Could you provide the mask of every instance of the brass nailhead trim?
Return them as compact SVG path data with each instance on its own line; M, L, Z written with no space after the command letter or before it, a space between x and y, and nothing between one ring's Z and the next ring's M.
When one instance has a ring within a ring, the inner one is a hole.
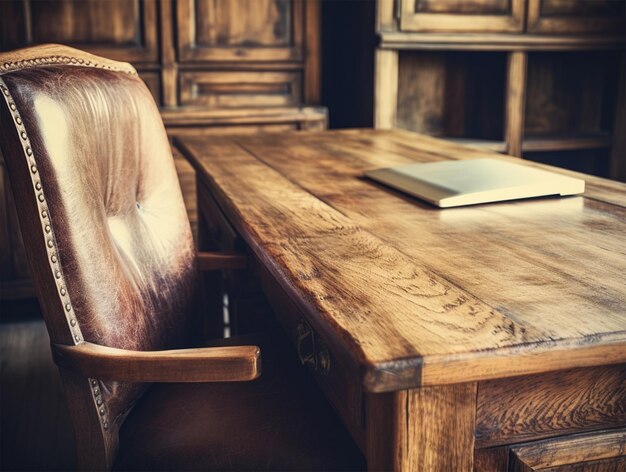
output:
M83 65L91 67L126 73L130 75L137 75L136 71L124 69L107 64L94 62L90 60L68 56L57 55L55 56L41 57L29 59L25 59L13 62L8 61L4 63L0 64L0 72L6 72L19 69L41 65L69 64L72 65ZM8 90L2 89L6 96L9 95Z
M11 95L1 76L0 79L0 90L2 90L5 100L12 112L14 122L18 133L21 138L23 151L31 172L31 183L36 191L39 192L36 197L40 203L39 207L40 221L44 233L49 235L46 240L47 247L51 250L50 255L50 267L57 282L57 286L61 297L65 297L67 292L61 271L55 268L52 264L56 264L57 260L57 250L51 223L44 221L48 216L48 210L44 205L45 199L41 182L34 177L38 171L29 138L16 105L11 96ZM82 334L72 310L71 299L63 305L67 313L66 319L70 327L70 331L76 343L82 342ZM106 412L100 392L99 388L96 388L97 401L100 415L103 417L103 426L106 431L109 424L106 417ZM0 71L4 68L13 66L13 64L5 65L0 65ZM38 59L36 63L50 63ZM93 380L91 384L97 387L97 381Z

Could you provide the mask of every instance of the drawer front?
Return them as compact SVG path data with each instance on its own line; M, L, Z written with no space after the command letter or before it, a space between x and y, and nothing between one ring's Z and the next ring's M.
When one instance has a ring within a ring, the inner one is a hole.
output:
M527 29L530 33L553 34L584 34L589 33L616 34L623 33L625 28L626 4L623 0L529 0L528 11L528 24Z
M478 389L476 424L476 447L489 447L572 433L615 427L626 424L626 365L607 366L572 370L513 378L481 382Z
M469 0L461 2L457 0L399 0L401 3L400 28L405 31L428 32L478 32L482 33L495 32L522 32L523 28L525 12L525 0Z
M212 72L188 72L180 72L180 104L184 106L190 105L220 108L293 106L301 103L301 84L302 78L300 72L262 71Z

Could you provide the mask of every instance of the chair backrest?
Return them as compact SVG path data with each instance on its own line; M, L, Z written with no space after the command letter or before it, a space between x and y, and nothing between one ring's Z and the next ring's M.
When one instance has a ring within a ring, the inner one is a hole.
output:
M194 321L192 314L196 290L195 249L169 144L158 110L148 89L129 64L110 61L64 46L46 45L0 54L0 146L8 172L35 287L52 343L77 344L84 340L107 346L138 350L159 350L183 345ZM82 378L61 370L70 410L79 441L88 442L96 463L107 467L116 453L118 428L146 386L135 384L125 384Z

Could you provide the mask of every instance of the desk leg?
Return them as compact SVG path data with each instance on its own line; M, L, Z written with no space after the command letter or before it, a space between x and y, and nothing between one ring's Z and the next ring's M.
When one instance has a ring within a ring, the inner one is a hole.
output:
M224 337L223 298L223 276L222 271L217 270L204 272L200 274L203 308L202 312L204 316L203 323L203 339L219 339ZM220 249L216 243L211 239L208 222L203 214L202 208L202 198L198 192L198 235L197 246L199 251L219 251ZM199 180L197 183L198 189L202 184Z
M367 399L367 461L369 471L464 471L471 472L473 468L474 440L477 383L470 383L448 386L427 387L382 394L370 394Z

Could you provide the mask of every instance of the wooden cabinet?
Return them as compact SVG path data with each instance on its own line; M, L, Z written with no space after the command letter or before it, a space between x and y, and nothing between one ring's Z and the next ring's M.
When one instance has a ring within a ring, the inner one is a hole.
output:
M557 34L585 34L590 33L603 34L624 32L624 18L626 14L626 2L619 0L529 0L528 7L528 23L527 30L532 33Z
M169 135L215 135L319 129L327 127L326 109L318 107L320 94L320 59L319 0L0 0L0 51L44 43L63 43L109 58L132 63L158 103ZM9 190L4 183L0 189L0 221L1 297L32 295L22 248L11 211ZM176 163L192 225L196 227L194 171L178 153Z
M400 29L406 31L437 32L521 32L523 28L525 9L525 0L470 0L461 2L457 0L398 0L401 2Z
M157 17L157 0L43 0L21 1L10 0L0 2L0 15L4 18L0 22L3 31L1 45L3 50L21 47L29 44L50 43L60 43L70 45L108 58L136 63L156 63L159 57Z
M619 0L525 0L521 2L492 0L399 0L400 10L392 0L377 0L376 25L380 43L375 53L374 126L380 128L400 127L579 171L626 181L625 162L624 100L617 98L625 86L623 77L625 40L623 35L626 22L626 2Z
M303 37L304 15L302 0L181 0L177 2L178 52L182 62L213 61L232 61L243 62L266 61L300 61L303 56Z

